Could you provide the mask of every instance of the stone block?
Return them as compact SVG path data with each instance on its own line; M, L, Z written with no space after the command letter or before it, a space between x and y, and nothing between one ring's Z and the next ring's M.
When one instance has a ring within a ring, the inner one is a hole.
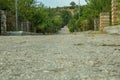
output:
M120 34L120 25L116 25L118 26L109 26L104 28L103 31L111 34Z

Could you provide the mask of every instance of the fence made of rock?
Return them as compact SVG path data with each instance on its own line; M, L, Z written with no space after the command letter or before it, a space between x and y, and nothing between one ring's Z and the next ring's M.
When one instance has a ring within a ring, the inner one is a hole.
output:
M118 0L112 0L112 4L111 2L112 6L111 5L112 10L112 25L115 25L120 24L119 13L120 10L118 8Z
M100 28L99 28L102 32L104 28L105 27L109 26L110 22L110 17L108 12L104 12L100 13Z

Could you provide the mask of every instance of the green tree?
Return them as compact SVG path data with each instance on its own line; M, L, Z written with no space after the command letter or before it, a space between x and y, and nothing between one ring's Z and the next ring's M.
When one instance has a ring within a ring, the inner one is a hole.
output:
M7 0L0 0L0 10L4 10L2 9L7 10L9 9L9 2L11 1Z
M69 21L71 17L71 16L70 12L65 10L66 11L64 11L59 8L60 9L49 8L45 7L42 3L38 4L35 3L36 0L18 0L18 22L21 22L30 21L32 26L32 29L35 29L35 31L43 33L43 34L48 33L56 33L62 26L67 24ZM15 22L15 0L0 0L0 9L6 9L6 12L8 16L8 19L12 21L8 21L10 24L10 26L14 26L14 23L12 22Z
M76 30L76 26L75 22L76 24L76 19L72 18L69 22L68 27L70 32L74 32Z
M34 8L35 7L31 6L35 4L35 1L33 0L18 0L18 7L19 17L23 19L21 20L24 21L30 20L34 10Z
M88 6L92 11L94 16L95 13L95 17L99 17L97 16L101 13L99 12L110 12L111 10L111 0L86 0Z
M70 4L72 9L74 9L76 5L76 4L73 0Z
M70 12L66 10L62 10L60 15L61 15L63 22L63 26L67 25L72 16L71 12Z
M78 11L79 10L75 10L74 15L75 16L73 16L76 21L74 22L76 23L72 23L76 26L72 26L69 28L74 30L72 31L80 31L93 30L94 29L93 25L94 27L94 20L95 18L99 18L100 13L103 12L107 12L111 13L111 0L103 0L105 1L101 0L86 0L87 4L87 5L80 6L80 11L81 9L80 14L79 16ZM68 23L72 25L71 23L73 22ZM78 30L75 30L76 29Z

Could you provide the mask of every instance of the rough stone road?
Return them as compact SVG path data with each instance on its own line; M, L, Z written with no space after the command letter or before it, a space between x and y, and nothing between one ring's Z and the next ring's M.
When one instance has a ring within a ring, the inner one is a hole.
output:
M78 34L58 35L50 35L30 36L0 36L0 80L120 80L120 36L118 35L100 34L94 35L96 34L79 33Z

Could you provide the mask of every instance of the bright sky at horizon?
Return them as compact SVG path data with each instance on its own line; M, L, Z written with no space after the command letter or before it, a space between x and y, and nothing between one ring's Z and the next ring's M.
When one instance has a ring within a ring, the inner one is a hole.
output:
M52 7L56 7L69 6L71 1L74 1L77 5L79 2L79 0L38 0L36 1L42 2L45 6ZM83 5L87 4L86 3L85 0L80 0L80 4Z

